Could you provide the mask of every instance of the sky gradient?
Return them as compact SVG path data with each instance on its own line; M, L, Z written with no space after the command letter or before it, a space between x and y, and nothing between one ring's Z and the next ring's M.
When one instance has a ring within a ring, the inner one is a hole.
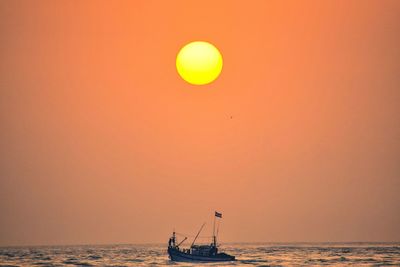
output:
M17 1L0 1L0 147L0 245L27 245L166 242L174 227L180 232L194 234L203 222L207 222L205 235L211 232L214 209L223 212L219 239L223 242L258 241L296 242L307 241L400 241L400 1L73 1ZM176 72L175 57L182 46L194 40L203 40L214 44L222 52L224 67L217 81L205 86L195 86L185 83Z

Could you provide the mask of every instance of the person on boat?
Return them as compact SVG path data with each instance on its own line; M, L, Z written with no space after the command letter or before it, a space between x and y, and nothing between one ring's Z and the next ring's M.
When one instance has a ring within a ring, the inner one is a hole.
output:
M169 237L168 246L170 247L174 247L175 245L175 237L174 236L170 238Z

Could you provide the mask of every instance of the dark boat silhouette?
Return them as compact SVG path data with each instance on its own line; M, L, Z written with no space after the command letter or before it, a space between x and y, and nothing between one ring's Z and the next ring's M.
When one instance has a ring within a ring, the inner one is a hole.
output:
M172 237L169 240L168 248L168 252L169 256L172 261L191 262L211 262L234 261L235 257L225 253L218 252L217 239L215 232L215 218L222 218L222 213L215 212L213 232L212 241L210 245L195 245L196 240L203 228L205 224L203 224L198 232L191 245L190 248L180 248L180 246L187 238L186 236L181 242L177 244L176 234L174 230Z

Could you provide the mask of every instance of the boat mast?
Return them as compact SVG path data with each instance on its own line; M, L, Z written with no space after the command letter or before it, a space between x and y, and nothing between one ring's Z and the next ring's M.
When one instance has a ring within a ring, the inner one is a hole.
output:
M216 241L215 230L215 226L216 216L214 216L213 229L213 243L216 248Z
M198 232L191 245L191 248L193 246L196 240L203 228L205 224L204 222L203 224Z
M186 237L176 246L178 247L185 241L187 240L187 237Z

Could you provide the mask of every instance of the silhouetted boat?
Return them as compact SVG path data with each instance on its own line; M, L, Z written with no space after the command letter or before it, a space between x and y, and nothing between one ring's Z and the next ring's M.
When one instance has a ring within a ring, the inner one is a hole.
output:
M168 248L168 252L169 256L172 261L197 262L211 262L234 261L235 257L227 254L218 252L217 242L215 232L215 217L222 218L222 213L215 212L212 242L210 245L195 245L195 242L205 224L203 224L198 232L191 245L188 249L178 247L188 238L186 236L181 242L177 244L176 234L174 230L172 237L169 240Z

